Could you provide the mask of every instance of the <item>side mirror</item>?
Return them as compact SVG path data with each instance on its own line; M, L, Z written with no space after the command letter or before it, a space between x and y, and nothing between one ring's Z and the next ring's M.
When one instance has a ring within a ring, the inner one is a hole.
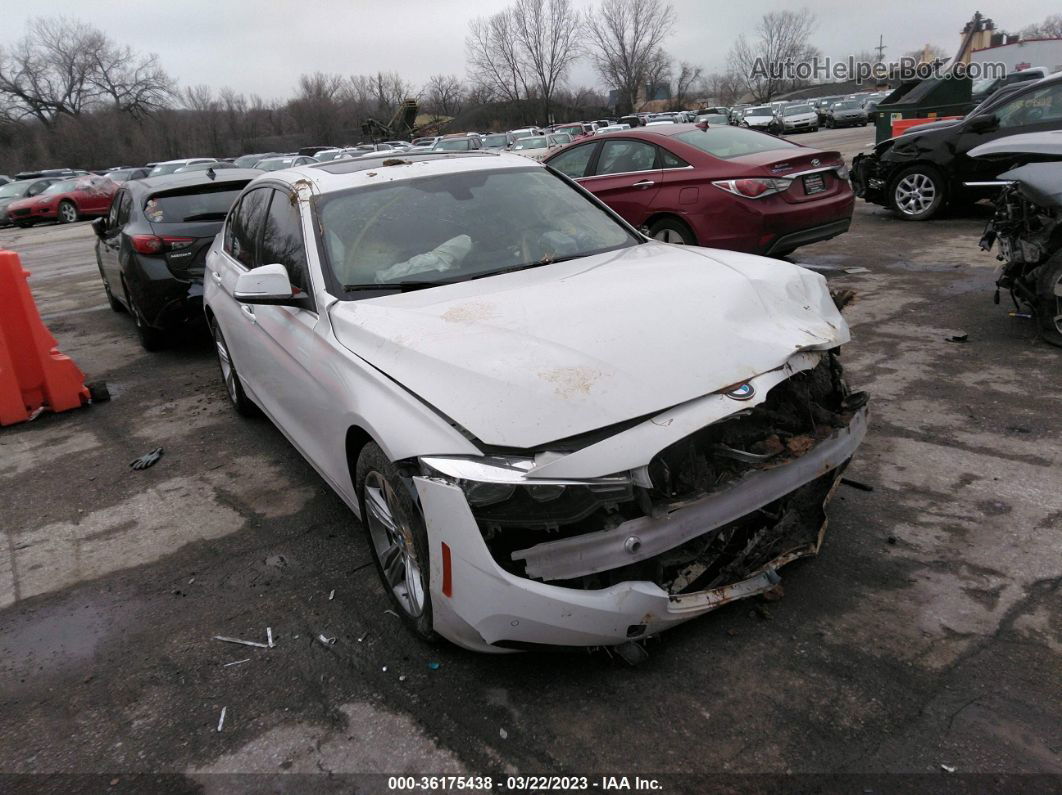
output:
M98 217L90 223L96 236L102 239L105 237L107 217Z
M286 268L280 263L262 266L241 274L237 279L234 289L234 299L242 303L253 304L280 305L291 304L298 300L294 294Z
M998 128L998 117L994 114L984 114L975 117L968 123L968 129L973 132L987 132L992 131Z

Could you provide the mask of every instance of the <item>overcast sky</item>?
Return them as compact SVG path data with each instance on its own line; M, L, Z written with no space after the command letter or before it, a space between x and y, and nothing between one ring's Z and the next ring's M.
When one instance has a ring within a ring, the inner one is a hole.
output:
M469 19L505 7L507 0L298 0L169 0L153 3L124 0L49 0L45 3L17 3L5 0L0 31L0 45L20 37L29 17L42 14L75 17L98 26L118 41L159 55L165 69L184 86L206 84L216 88L227 86L268 98L287 99L293 92L299 74L316 71L356 74L395 70L419 87L434 73L465 75L464 43ZM816 0L807 4L819 20L813 43L830 56L873 49L884 34L887 60L930 43L942 46L951 55L958 47L961 27L978 7L967 0L892 0L869 2L846 0ZM774 0L672 0L678 24L667 45L672 57L702 66L706 72L723 70L733 38L751 31L762 13L796 5ZM1001 28L1014 31L1058 12L1058 0L1024 0L1020 3L981 4L980 10ZM569 82L576 86L600 84L587 63L575 66ZM582 8L590 0L574 0Z

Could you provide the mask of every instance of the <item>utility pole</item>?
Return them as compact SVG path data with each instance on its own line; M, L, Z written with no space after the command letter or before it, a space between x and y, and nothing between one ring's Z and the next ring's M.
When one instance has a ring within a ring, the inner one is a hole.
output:
M883 43L883 34L879 36L879 45L875 48L877 52L878 56L878 63L883 62L883 55L886 48Z

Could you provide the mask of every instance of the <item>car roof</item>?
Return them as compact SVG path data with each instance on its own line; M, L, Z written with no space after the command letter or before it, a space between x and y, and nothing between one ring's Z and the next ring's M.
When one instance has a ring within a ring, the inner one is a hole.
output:
M215 171L215 178L208 177L209 170L157 176L124 183L125 188L140 193L152 193L165 190L177 189L199 185L213 185L231 182L248 181L263 174L259 169L238 169L226 168Z
M494 169L540 167L524 156L476 150L457 152L424 152L408 154L389 152L378 153L378 157L338 160L295 167L262 175L261 180L278 180L291 184L309 182L317 193L328 193L353 187L374 185L386 181L396 181L443 174Z

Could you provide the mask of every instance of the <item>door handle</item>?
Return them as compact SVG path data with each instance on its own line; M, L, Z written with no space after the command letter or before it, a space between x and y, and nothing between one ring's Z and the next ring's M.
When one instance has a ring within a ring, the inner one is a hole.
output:
M632 186L643 190L655 185L654 181L645 179L635 183L634 182Z
M218 272L211 271L211 276L217 285L221 285L223 280L222 275Z
M252 307L245 304L241 304L241 309L246 319L253 323L256 323L256 319L254 311Z

